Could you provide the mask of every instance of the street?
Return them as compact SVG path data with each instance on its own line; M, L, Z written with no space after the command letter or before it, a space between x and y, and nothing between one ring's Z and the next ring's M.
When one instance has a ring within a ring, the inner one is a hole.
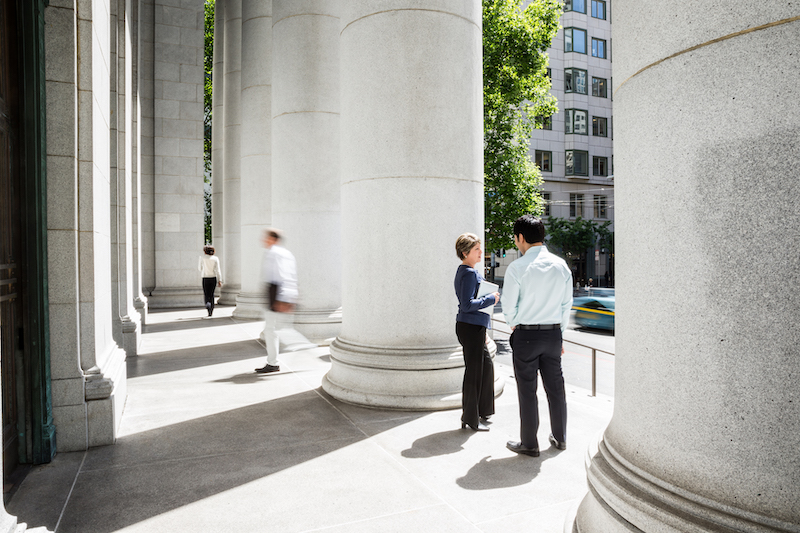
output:
M564 342L565 353L562 358L562 366L566 384L585 389L591 391L592 385L591 376L592 360L592 349L573 344L576 343L613 353L615 352L615 341L614 332L610 331L580 328L571 321L568 329L564 335ZM615 356L597 350L597 394L613 397L614 393L614 368ZM493 337L498 347L496 362L513 367L511 351L508 342L508 328L505 323L501 312L495 312L493 324L494 329Z

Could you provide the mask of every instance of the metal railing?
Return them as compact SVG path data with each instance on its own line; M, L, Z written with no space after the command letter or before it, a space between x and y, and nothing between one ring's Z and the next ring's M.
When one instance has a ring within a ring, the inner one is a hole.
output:
M592 397L596 397L597 379L597 352L605 353L610 355L615 356L615 353L567 339L563 339L563 342L565 342L585 348L589 349L593 352L591 356L592 364L591 380L592 382ZM494 328L497 330L510 335L512 332L510 328L504 320L500 320L493 317L492 321L503 326L502 328Z

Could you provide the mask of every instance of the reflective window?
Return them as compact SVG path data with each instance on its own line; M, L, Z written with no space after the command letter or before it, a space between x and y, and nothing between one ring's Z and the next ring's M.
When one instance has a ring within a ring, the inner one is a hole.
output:
M567 68L565 71L565 92L570 93L588 94L587 79L587 71L575 68Z
M582 13L586 14L586 4L585 0L565 0L565 4L564 11L573 11Z
M608 176L608 158L595 156L593 158L593 176Z
M603 117L592 117L592 135L594 136L607 137L607 119Z
M551 162L552 158L552 152L536 150L535 153L535 161L538 166L542 172L552 172L552 166Z
M576 52L586 54L587 52L587 34L585 30L576 28L564 28L565 48L565 52Z
M607 219L607 196L594 195L594 219Z
M565 134L571 134L588 135L587 124L587 111L575 109L565 109Z
M592 38L592 56L605 59L606 57L606 41L600 39Z
M542 194L544 206L544 212L543 216L551 216L551 205L550 207L551 199L551 193L547 192L543 192Z
M567 150L565 154L565 164L566 162L565 174L569 176L588 176L588 152L576 150ZM582 194L580 198L582 203Z
M606 18L606 2L599 0L591 0L591 15L592 17L605 20Z
M569 217L574 218L579 216L583 217L583 194L570 193L570 212Z
M592 96L607 98L607 94L606 90L607 80L600 78L592 77Z

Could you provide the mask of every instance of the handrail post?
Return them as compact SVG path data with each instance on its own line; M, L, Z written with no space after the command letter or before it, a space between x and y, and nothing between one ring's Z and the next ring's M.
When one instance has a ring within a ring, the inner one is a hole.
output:
M592 347L592 397L596 397L596 349Z

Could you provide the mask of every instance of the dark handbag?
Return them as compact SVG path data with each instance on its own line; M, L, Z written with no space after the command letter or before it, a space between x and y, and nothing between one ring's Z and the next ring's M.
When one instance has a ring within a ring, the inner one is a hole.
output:
M275 304L277 300L277 296L279 285L273 283L269 283L267 287L268 307L271 311L276 311Z

